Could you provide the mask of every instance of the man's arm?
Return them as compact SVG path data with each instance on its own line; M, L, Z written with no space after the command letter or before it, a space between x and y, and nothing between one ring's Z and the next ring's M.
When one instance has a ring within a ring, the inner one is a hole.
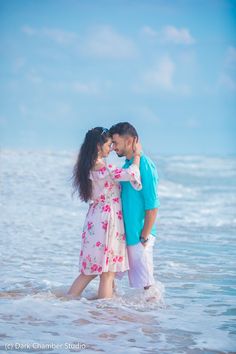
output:
M141 236L144 240L147 240L150 233L152 229L153 225L155 222L158 210L158 208L153 208L155 209L146 210L145 213L145 217L144 226L142 231ZM148 242L142 242L142 244L144 247L146 246Z
M155 222L158 210L160 204L157 191L158 183L158 174L156 168L154 164L151 160L144 156L143 156L140 163L140 170L142 181L142 188L141 192L143 196L145 216L144 219L144 225L140 236L143 246L146 246L148 242L144 242L148 237L151 232L153 225Z

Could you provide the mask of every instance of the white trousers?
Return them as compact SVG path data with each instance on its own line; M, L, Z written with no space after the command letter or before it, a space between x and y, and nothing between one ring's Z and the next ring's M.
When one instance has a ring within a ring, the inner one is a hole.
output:
M153 285L155 282L153 274L153 248L156 238L150 234L148 237L149 239L145 248L140 241L137 245L127 246L129 262L129 266L130 268L128 272L130 286L136 288L143 288L147 286Z

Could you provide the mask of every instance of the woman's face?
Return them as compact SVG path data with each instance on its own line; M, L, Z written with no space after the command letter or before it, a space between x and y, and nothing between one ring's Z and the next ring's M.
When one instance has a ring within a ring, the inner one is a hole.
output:
M102 157L107 157L112 150L112 140L113 139L109 138L106 143L103 144L101 149L102 155Z

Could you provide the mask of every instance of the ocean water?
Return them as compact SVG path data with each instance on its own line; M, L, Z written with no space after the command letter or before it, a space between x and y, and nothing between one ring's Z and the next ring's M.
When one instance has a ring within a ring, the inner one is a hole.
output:
M50 353L57 354L81 352L90 353L102 352L129 353L163 353L167 354L184 353L236 353L236 278L235 274L236 256L236 158L192 156L176 156L162 157L152 154L157 164L160 178L159 191L161 206L157 220L158 234L154 255L157 300L146 301L147 296L141 291L129 288L127 278L117 282L117 292L113 300L90 300L96 293L98 281L91 283L80 299L68 300L64 295L77 275L80 246L80 237L87 206L71 196L71 174L76 155L72 152L14 151L4 150L0 152L0 169L1 273L0 296L0 350L6 353Z

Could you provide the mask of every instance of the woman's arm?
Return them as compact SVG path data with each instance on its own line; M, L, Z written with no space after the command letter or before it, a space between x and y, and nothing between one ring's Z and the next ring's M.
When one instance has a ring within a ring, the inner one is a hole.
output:
M137 140L135 137L133 145L133 163L127 168L118 168L114 166L110 165L108 165L112 178L118 181L119 182L125 181L130 182L134 189L139 190L143 189L142 188L140 173L139 166L140 165L141 145Z

